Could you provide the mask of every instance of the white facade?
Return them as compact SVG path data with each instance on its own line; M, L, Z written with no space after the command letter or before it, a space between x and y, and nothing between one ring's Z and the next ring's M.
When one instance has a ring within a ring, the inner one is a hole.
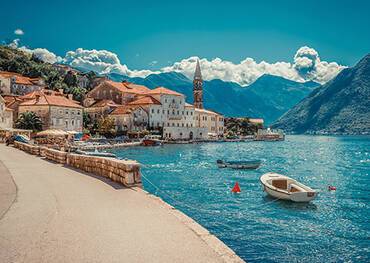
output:
M206 128L208 133L209 137L222 137L224 133L224 120L223 116L215 112L203 109L199 109L197 107L195 110L196 127Z

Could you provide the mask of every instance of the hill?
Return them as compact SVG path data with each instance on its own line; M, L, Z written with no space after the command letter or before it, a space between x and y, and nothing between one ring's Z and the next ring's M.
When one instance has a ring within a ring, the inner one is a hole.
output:
M263 75L248 87L243 87L236 83L232 82L228 82L217 79L209 81L204 81L204 103L205 107L220 112L229 117L243 117L247 116L252 117L264 118L267 124L273 122L312 91L316 87L320 84L313 82L299 83L276 76L268 75ZM169 73L152 74L144 78L131 78L117 74L110 74L109 77L116 81L126 80L153 88L160 86L164 86L185 94L188 103L192 103L193 98L192 85L192 81L180 73L174 72L167 72Z
M290 110L277 121L273 126L279 128L281 128L289 132L301 133L338 134L370 134L370 54L367 54L355 67L345 69L332 80L323 86L316 89L306 98Z

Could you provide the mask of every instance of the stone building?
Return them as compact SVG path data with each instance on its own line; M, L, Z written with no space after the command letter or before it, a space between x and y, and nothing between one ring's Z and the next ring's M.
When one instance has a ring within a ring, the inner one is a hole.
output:
M85 95L83 102L84 107L88 107L98 101L103 100L111 100L118 104L124 105L134 100L137 95L142 95L151 90L146 87L141 85L134 84L126 81L120 82L116 82L108 80L103 81Z
M45 82L40 78L31 78L23 76L20 74L12 72L0 71L0 93L6 95L24 95L31 92L36 90L40 90L45 87Z
M127 104L130 106L139 106L146 110L148 114L148 128L152 130L158 130L162 128L164 123L166 120L166 116L165 111L160 102L160 101L149 95L145 95Z
M24 101L19 106L19 114L26 112L34 112L41 118L43 125L43 130L50 129L59 129L67 131L73 131L82 132L83 126L83 107L73 100L71 96L66 97L65 95L59 92L47 90L33 92L24 96Z
M224 118L222 115L212 111L204 109L195 108L195 113L196 127L205 128L207 129L208 137L222 137L224 133Z
M96 121L101 118L104 117L108 116L112 111L120 105L116 104L115 102L111 100L107 100L103 99L103 100L98 101L88 107L84 108L84 110L89 116L92 122Z
M6 106L6 102L2 96L0 94L0 129L8 129L13 127L13 111L7 107Z
M109 116L113 119L115 123L115 127L117 132L140 132L146 130L148 127L148 122L149 118L148 114L146 110L140 106L118 106L111 112Z

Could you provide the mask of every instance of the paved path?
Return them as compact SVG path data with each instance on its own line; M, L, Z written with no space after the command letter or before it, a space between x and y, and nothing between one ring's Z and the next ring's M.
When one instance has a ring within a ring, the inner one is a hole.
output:
M0 194L0 241L0 262L188 262L221 262L221 258L197 235L167 209L141 190L124 188L117 184L55 164L13 148L0 144L0 190L4 194ZM17 188L11 182L7 169L13 178Z

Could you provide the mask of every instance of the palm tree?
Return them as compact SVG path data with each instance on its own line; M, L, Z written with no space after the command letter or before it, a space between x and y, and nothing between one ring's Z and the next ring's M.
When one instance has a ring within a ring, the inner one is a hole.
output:
M21 129L26 129L35 131L39 131L42 130L42 122L40 117L34 112L23 112L25 113L21 113L16 122L15 127Z

